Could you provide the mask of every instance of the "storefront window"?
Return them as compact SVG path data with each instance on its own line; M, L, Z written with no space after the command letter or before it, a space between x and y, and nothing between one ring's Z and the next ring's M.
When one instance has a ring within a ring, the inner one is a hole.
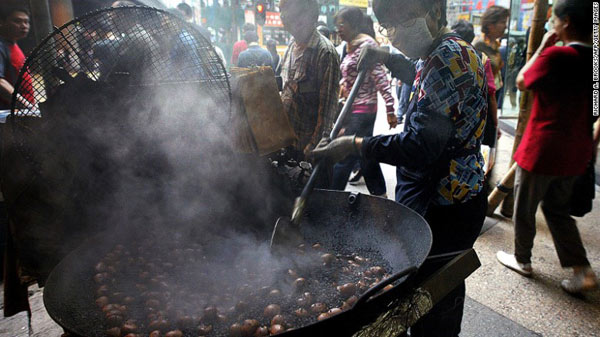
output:
M501 46L500 50L504 61L505 66L502 72L504 86L499 91L497 96L499 107L499 113L501 117L509 118L518 116L519 106L519 98L520 92L516 89L515 84L516 78L519 71L525 63L526 55L526 49L528 30L531 25L533 13L534 0L448 0L447 5L447 10L448 26L451 26L458 21L463 19L473 23L476 35L481 34L481 26L480 21L483 14L488 7L494 5L500 6L510 9L510 14L509 23L505 35L501 41Z

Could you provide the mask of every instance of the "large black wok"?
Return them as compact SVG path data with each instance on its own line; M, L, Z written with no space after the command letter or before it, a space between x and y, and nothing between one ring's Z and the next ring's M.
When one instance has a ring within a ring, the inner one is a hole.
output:
M432 241L432 235L428 225L423 218L411 210L390 200L358 194L344 192L317 190L309 200L300 229L308 242L320 242L338 254L348 254L357 253L367 257L375 255L382 256L392 276L381 283L379 287L372 288L363 295L351 310L322 321L286 332L280 336L341 336L350 334L357 330L365 321L369 317L385 310L385 305L398 295L406 285L402 282L423 263L429 252ZM69 255L53 270L46 283L44 291L44 302L49 315L59 324L67 330L82 336L104 336L103 318L95 303L94 266L105 253L112 248L102 244L103 240L97 238L90 240ZM376 295L383 286L396 281L395 289Z

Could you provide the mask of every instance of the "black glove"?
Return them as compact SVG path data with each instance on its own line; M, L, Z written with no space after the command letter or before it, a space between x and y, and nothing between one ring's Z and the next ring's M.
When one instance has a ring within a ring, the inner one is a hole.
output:
M310 153L314 158L319 159L326 157L331 159L332 162L338 162L342 160L349 155L358 155L359 153L357 148L355 144L356 136L354 135L352 136L344 136L331 140L327 137L325 137L320 141L315 149Z

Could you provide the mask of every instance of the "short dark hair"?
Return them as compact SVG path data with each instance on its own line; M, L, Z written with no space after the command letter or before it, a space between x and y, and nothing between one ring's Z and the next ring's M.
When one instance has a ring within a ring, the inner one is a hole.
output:
M242 30L243 32L252 31L256 31L256 26L254 24L250 23L246 23L242 26Z
M317 28L317 32L318 30L320 34L329 39L331 34L331 32L329 28L325 25L318 25Z
M554 13L560 19L570 18L570 23L574 28L577 34L583 37L592 33L593 26L589 22L589 17L592 12L592 2L588 0L556 0L553 5Z
M489 33L488 25L493 24L506 20L510 15L509 9L499 6L493 5L493 6L488 7L484 13L481 18L481 31L486 34Z
M373 26L373 22L371 18L363 12L360 8L356 7L345 7L338 12L335 17L335 21L340 18L351 25L354 30L360 33L366 34L374 38L375 38L375 32Z
M176 8L184 13L186 17L192 17L193 15L193 9L188 4L184 3L179 3Z
M249 43L258 41L258 36L256 32L252 31L246 31L244 34L244 40Z
M301 7L300 8L304 9L307 16L316 22L317 22L319 14L319 5L316 0L281 0L280 4L280 8L289 6L292 2L296 4Z
M10 4L11 5L6 5L0 6L0 20L4 21L8 19L13 13L17 12L21 12L25 13L29 17L31 16L28 7L24 5Z
M475 37L474 28L473 24L463 19L461 19L453 25L452 25L451 29L456 33L464 40L467 42L471 43Z
M444 27L448 24L447 19L447 7L446 0L379 0L373 7L376 17L381 21L385 17L389 17L390 13L394 13L394 6L402 7L403 4L412 3L418 3L422 8L427 10L432 8L438 2L440 6L440 17L438 21L438 27L440 28Z

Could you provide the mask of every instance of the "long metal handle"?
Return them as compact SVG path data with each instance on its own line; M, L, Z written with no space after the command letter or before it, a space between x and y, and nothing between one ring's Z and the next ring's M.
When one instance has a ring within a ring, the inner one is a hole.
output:
M364 80L366 75L366 70L361 70L358 74L357 78L354 84L348 97L346 102L343 107L330 134L330 138L332 139L336 138L339 132L343 126L343 123L346 117L351 110L353 103Z
M366 70L361 70L358 75L349 95L336 121L330 134L330 139L336 138L342 127L345 119L351 110L353 103L364 80L366 75ZM317 177L321 169L322 164L319 162L314 167L310 177L303 189L300 196L296 200L295 202L291 220L292 224L298 224L302 215L306 201L306 200L314 188Z
M383 280L377 284L366 291L357 301L352 308L357 308L362 305L363 305L374 295L380 291L388 285L391 284L399 279L408 275L412 276L418 271L418 267L412 266L404 270L395 274L388 278Z

